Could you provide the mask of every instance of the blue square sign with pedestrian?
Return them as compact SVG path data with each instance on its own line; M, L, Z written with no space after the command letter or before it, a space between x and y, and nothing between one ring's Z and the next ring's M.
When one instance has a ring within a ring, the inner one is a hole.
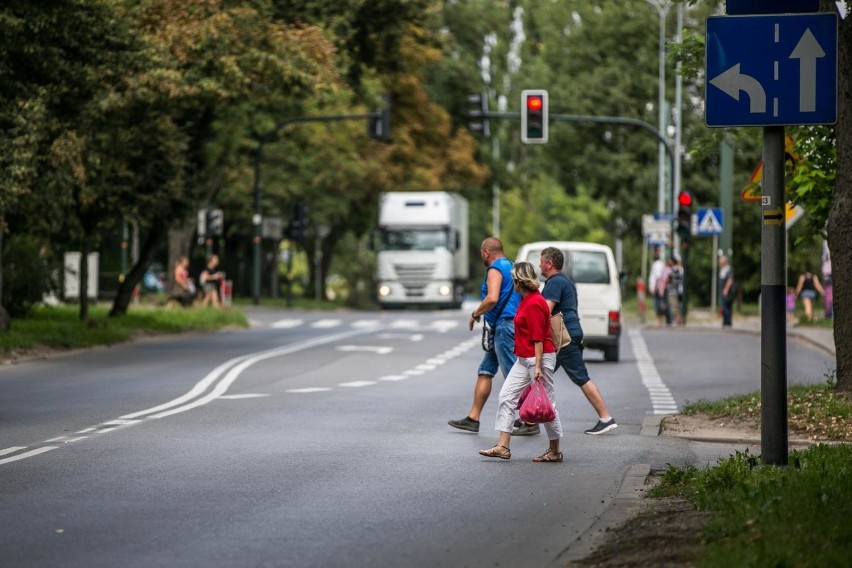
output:
M778 14L754 16L714 16L706 20L706 48L705 123L710 127L833 124L837 118L837 15L830 13L813 14Z

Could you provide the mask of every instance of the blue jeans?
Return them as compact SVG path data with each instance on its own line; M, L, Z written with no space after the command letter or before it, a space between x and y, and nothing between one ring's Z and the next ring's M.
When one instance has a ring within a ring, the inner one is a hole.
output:
M494 343L495 349L493 352L485 352L478 370L478 375L495 376L500 369L506 378L516 359L514 352L515 333L513 319L507 318L498 321L495 331Z

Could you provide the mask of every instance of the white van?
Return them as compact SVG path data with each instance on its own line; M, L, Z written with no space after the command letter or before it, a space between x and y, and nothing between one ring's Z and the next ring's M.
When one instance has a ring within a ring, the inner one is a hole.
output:
M523 245L518 253L517 262L528 262L534 265L538 271L541 251L548 247L555 247L562 251L565 259L562 271L575 282L578 296L578 313L584 334L584 347L594 349L603 350L605 361L619 361L622 303L619 276L612 251L609 246L593 243L561 241L542 241Z

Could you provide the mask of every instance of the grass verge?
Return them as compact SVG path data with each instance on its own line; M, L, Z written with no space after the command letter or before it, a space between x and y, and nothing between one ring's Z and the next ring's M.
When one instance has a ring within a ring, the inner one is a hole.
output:
M708 513L708 520L702 521L700 554L691 556L699 566L819 566L848 563L852 555L852 523L847 522L852 506L852 445L843 442L852 442L852 401L836 393L831 377L824 385L790 387L788 391L788 418L790 431L806 434L813 439L840 443L820 443L802 450L791 450L786 467L762 465L760 459L747 451L719 460L715 467L700 470L692 466L681 468L670 467L662 474L659 484L649 493L653 498L685 498L697 511ZM760 394L753 393L713 402L702 401L685 405L684 414L691 415L701 414L711 419L760 419Z
M141 334L177 333L191 331L211 331L228 327L247 327L248 323L244 314L240 310L198 309L166 309L142 306L132 308L126 315L112 318L108 317L109 307L97 305L90 308L90 321L86 324L79 319L79 310L78 306L37 307L29 317L13 319L10 333L0 334L0 356L17 355L39 349L74 349L125 342Z
M846 565L852 557L852 524L847 521L852 505L852 446L821 444L790 452L790 467L761 466L758 458L745 451L719 461L716 467L700 470L693 467L669 468L651 494L656 497L683 496L699 510L714 513L701 532L703 546L697 563L701 566L715 567L744 566L819 566Z

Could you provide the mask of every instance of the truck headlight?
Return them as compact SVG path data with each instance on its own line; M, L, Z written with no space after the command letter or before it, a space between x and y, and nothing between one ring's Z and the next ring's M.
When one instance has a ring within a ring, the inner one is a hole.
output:
M451 288L450 286L445 284L446 285L441 285L439 288L439 294L443 296L449 296L451 293Z
M387 285L383 284L378 287L378 295L381 297L385 297L389 295L390 295L391 291L390 287Z

